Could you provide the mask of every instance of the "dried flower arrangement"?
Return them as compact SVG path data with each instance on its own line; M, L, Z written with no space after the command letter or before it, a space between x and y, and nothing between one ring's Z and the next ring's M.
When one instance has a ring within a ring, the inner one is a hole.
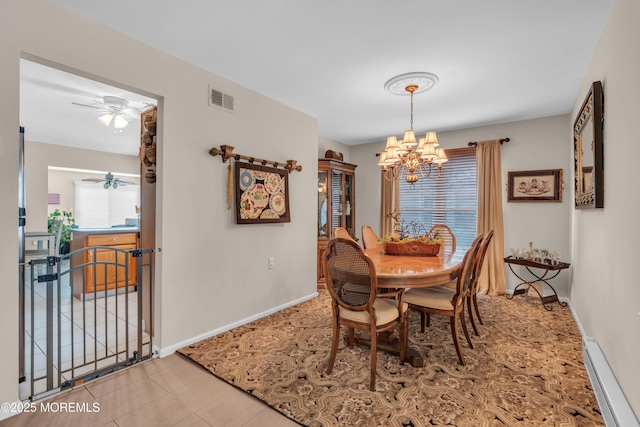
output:
M381 240L385 253L392 255L413 255L434 256L438 254L443 240L438 232L428 232L422 223L414 219L408 222L401 219L399 212L395 211L388 215L392 218L393 224L393 232L384 236Z

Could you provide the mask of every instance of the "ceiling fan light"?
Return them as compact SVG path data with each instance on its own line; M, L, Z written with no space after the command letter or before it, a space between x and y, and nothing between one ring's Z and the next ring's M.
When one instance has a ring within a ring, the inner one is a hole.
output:
M110 185L110 183L109 182L105 182L103 185L104 190L105 189L109 189Z
M126 119L120 114L119 114L115 116L114 121L114 128L119 129L121 129L127 126L128 123Z
M109 113L107 113L102 116L101 116L97 119L106 126L110 126L111 122L113 118L113 114Z

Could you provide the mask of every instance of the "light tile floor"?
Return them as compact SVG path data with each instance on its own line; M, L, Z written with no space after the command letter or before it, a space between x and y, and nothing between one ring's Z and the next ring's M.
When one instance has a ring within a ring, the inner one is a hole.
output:
M174 354L163 358L157 358L149 360L42 400L34 402L36 412L19 414L0 422L0 427L38 427L103 426L113 427L146 426L160 427L167 426L185 427L189 426L252 427L289 427L298 425L257 399L217 378L182 355ZM42 411L43 408L59 408L63 402L90 407L94 412Z
M26 381L20 384L20 399L46 392L47 356L49 352L53 355L52 368L54 388L59 385L58 370L62 369L60 381L71 380L95 370L126 360L138 349L138 326L137 310L138 294L134 292L109 296L82 301L72 296L68 281L68 275L64 276L60 286L60 330L58 334L58 297L55 285L50 295L53 302L52 334L51 347L47 350L47 283L32 282L27 272L25 288L25 365ZM149 335L143 332L143 354L149 354ZM32 392L31 388L32 368L35 380ZM33 342L33 369L31 364ZM60 345L60 355L58 355L58 345ZM31 328L33 314L33 328Z

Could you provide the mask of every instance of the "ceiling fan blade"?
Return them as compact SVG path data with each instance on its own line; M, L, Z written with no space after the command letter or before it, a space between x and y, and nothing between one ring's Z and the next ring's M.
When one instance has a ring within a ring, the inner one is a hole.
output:
M102 110L104 109L104 106L96 106L85 104L74 102L72 102L72 104L80 106L92 108Z
M132 107L127 107L122 110L122 112L127 118L132 119L139 119L142 112L138 108Z
M100 182L105 182L105 179L91 178L84 178L86 179L82 179L82 181L89 182L99 183Z
M126 180L120 178L116 178L114 181L118 183L120 185L131 185L135 184L134 182Z

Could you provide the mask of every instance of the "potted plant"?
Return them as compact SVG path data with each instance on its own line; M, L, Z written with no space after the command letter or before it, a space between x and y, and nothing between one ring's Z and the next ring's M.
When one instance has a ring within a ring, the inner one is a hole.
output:
M75 220L72 212L65 211L61 211L57 209L49 215L48 220L48 230L50 233L53 232L52 227L55 221L62 221L62 230L59 245L59 253L64 254L69 253L70 249L71 233L71 228L75 228Z
M400 214L395 212L391 214L394 224L394 229L393 233L384 236L381 240L385 254L394 255L410 255L433 256L438 255L443 240L438 232L427 232L426 227L415 219L408 222L400 219Z

